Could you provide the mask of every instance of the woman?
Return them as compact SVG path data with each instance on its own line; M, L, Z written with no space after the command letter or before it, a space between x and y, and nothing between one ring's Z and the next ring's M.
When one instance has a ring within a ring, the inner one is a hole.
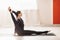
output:
M22 15L21 11L14 12L16 11L11 10L10 6L8 9L12 17L13 21L15 25L15 34L16 32L19 36L24 35L28 35L37 34L35 35L44 34L42 33L47 34L49 31L38 32L30 30L24 30L24 23L21 17L22 17ZM16 19L13 14L13 12L16 16Z

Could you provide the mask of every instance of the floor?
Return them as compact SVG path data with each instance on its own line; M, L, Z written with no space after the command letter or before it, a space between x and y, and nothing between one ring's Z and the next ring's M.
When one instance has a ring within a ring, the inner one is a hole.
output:
M26 30L31 30L40 31L51 30L51 33L53 33L57 36L39 36L41 35L37 36L16 36L12 35L14 34L14 28L9 28L11 27L7 28L3 28L5 27L0 28L0 40L60 40L60 27L46 27L34 26L35 27L31 26L29 27L27 26L26 25L25 30L28 29Z

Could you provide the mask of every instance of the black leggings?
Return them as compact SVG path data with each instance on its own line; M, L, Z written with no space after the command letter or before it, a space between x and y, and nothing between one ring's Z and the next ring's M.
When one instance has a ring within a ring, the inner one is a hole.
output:
M50 31L39 31L41 32L29 30L25 30L21 32L18 31L17 33L19 36L23 35L21 36L26 35L30 35L34 34L39 35L45 33L46 34Z

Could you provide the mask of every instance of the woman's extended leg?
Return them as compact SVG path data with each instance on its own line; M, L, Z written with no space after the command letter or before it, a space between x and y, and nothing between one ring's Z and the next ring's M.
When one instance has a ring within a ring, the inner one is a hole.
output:
M24 30L24 35L30 35L34 34L38 35L42 34L46 34L51 31L36 31L28 30Z

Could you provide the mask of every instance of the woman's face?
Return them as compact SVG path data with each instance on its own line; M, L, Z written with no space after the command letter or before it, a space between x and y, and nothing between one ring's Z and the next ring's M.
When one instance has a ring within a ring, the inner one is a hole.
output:
M19 15L18 13L18 18L21 18L22 14L21 12Z

